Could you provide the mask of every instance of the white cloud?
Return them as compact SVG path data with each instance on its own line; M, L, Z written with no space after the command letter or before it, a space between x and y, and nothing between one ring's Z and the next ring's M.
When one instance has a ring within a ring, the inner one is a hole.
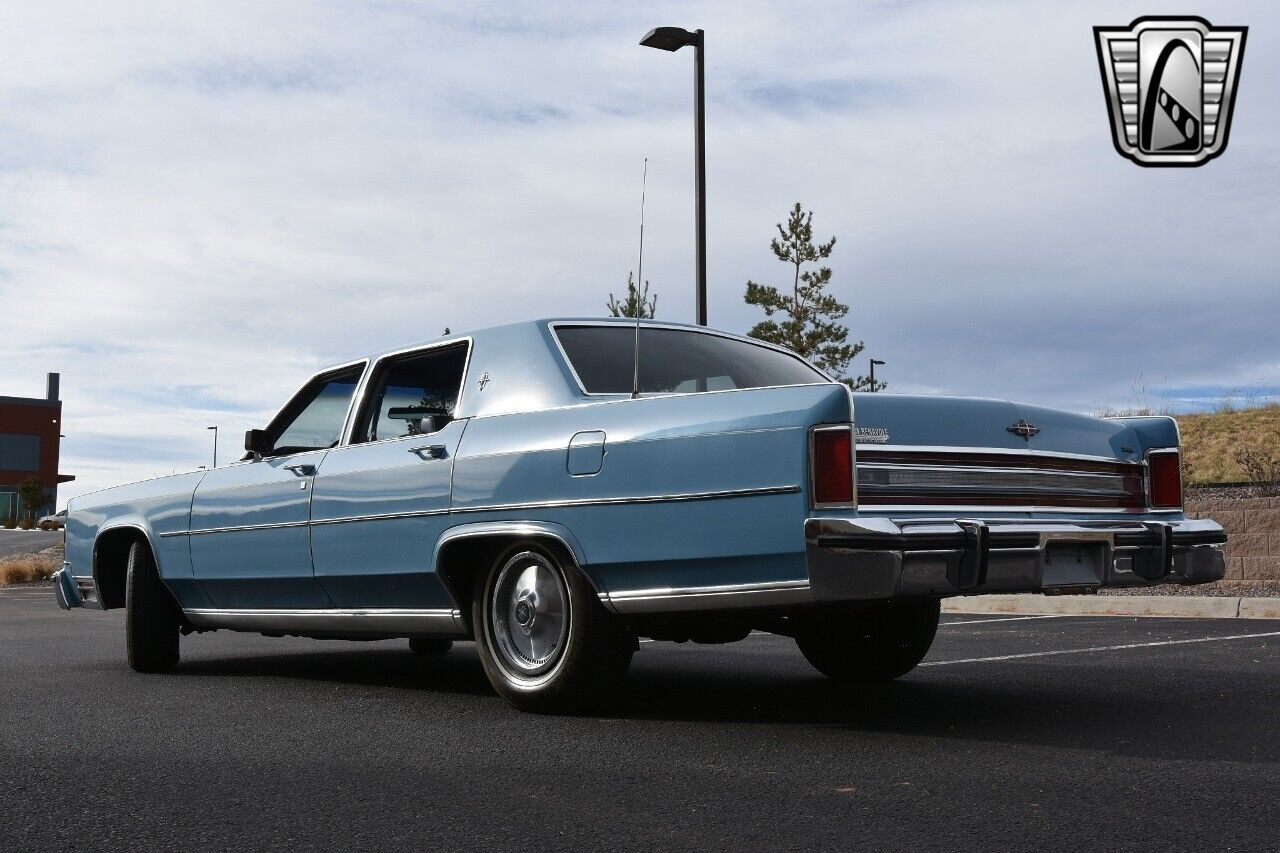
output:
M755 320L740 298L744 280L777 278L766 244L774 223L797 198L816 210L819 230L838 235L835 285L895 390L999 395L1082 408L1126 401L1139 373L1171 398L1214 398L1217 389L1280 384L1274 340L1280 258L1275 102L1280 94L1275 8L1262 2L1214 4L1212 22L1252 26L1229 153L1201 170L1142 170L1115 155L1109 139L1090 27L1124 23L1151 10L1136 3L715 3L581 9L577 4L386 4L9 4L0 10L0 357L8 369L3 393L35 393L45 370L62 370L66 407L63 469L80 477L63 495L207 461L207 423L223 424L225 455L318 365L439 333L538 315L598 313L634 263L640 158L651 159L646 268L666 317L688 318L692 303L690 57L646 51L635 44L648 27L666 22L708 29L711 321L741 331Z

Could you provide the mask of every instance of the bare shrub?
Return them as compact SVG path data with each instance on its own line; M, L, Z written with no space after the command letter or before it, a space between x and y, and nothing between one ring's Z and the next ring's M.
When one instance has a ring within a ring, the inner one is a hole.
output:
M48 580L61 564L57 555L43 554L26 555L0 560L0 586L38 582Z
M1233 458L1244 471L1252 487L1259 492L1274 492L1280 484L1280 453L1272 448L1253 444L1242 446L1234 451Z

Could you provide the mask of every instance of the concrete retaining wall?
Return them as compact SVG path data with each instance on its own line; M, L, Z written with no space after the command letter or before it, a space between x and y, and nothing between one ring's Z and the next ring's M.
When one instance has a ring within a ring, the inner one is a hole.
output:
M1226 581L1280 581L1280 498L1200 499L1188 495L1186 511L1189 518L1210 518L1221 523L1228 534L1228 543L1225 550L1227 565Z

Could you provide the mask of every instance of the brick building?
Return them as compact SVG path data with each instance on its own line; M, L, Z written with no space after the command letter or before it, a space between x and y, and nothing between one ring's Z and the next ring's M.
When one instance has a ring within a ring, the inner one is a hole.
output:
M38 477L44 486L47 504L39 510L50 513L57 506L57 485L75 478L58 472L61 422L61 402L59 398L59 373L49 373L47 379L46 398L0 397L0 518L21 517L27 509L19 505L17 489L19 483L33 476Z

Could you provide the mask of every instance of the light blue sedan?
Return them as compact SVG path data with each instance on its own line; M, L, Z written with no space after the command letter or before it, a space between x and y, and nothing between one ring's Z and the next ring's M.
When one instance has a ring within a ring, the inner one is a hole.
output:
M322 638L407 638L415 653L444 654L456 640L473 640L494 689L522 709L575 709L606 694L628 667L639 638L716 643L736 641L755 629L794 637L805 658L829 677L856 681L894 678L909 672L931 647L943 596L1213 581L1224 576L1222 527L1183 516L1177 426L1162 417L1103 419L995 400L852 393L792 353L760 342L703 328L652 322L566 319L519 323L445 338L337 365L311 377L265 428L247 433L245 458L228 465L108 489L70 501L58 595L62 607L126 608L127 659L138 672L166 671L178 665L181 635L219 629Z

